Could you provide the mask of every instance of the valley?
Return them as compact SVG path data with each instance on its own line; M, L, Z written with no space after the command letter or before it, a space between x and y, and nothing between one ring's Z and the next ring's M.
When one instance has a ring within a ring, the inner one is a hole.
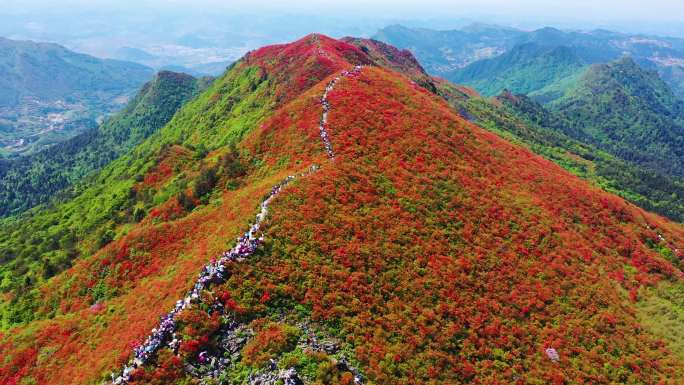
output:
M0 149L8 157L15 157L34 153L75 136L84 131L95 128L109 116L123 107L139 87L154 74L150 68L134 63L100 59L70 51L58 45L0 38L0 139Z

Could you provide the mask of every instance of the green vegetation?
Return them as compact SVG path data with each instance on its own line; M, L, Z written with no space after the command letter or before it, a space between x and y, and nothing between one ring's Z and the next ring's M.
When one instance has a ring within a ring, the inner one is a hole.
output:
M684 176L684 104L659 77L657 73L643 70L631 59L625 58L612 63L592 66L575 85L565 91L562 97L548 104L548 108L554 113L553 126L570 136L608 152L621 159L641 166L654 172L667 175Z
M564 50L569 49L586 64L604 63L619 59L626 55L631 56L639 63L656 70L679 97L684 97L684 69L672 63L684 59L684 39L668 37L660 37L626 34L604 30L586 31L561 30L548 27L532 31L526 31L494 25L475 25L454 30L439 31L423 28L411 28L398 25L389 26L378 31L374 38L397 47L411 50L430 74L451 79L450 74L461 72L464 67L474 63L473 68L480 68L480 64L490 68L500 59L496 57L503 54L511 58L511 52L521 45L533 44L540 47L564 47L557 49ZM531 85L556 71L543 66L545 59L539 58L532 62L545 73L528 72L530 79L519 78L525 85ZM491 96L499 91L477 90ZM669 63L664 60L657 60L665 55L672 59ZM565 67L569 63L560 61L561 67ZM495 71L495 76L501 76L499 72ZM486 84L486 80L483 76L482 81ZM495 79L496 83L502 79Z
M641 297L637 303L637 312L640 321L648 331L658 336L668 342L668 346L672 351L680 360L684 360L684 286L679 282L664 282L654 288L644 289L640 294Z
M19 213L39 204L46 203L58 193L68 196L71 192L63 190L105 166L134 147L169 122L178 109L207 86L207 79L198 80L188 75L169 72L160 72L153 80L146 84L138 94L125 109L96 129L92 129L64 142L34 154L7 161L0 165L0 216L4 216Z
M3 328L34 319L40 293L35 288L47 279L69 267L74 259L92 254L111 241L125 234L129 224L138 222L144 214L172 197L184 194L188 186L198 186L195 177L202 187L195 187L205 198L211 189L207 186L206 162L180 162L176 159L193 153L202 158L212 150L235 143L264 116L274 104L272 88L260 69L246 65L228 72L209 86L207 90L193 100L185 104L166 126L154 133L136 148L113 161L94 175L75 185L69 195L51 202L48 207L37 207L17 216L0 220L0 291L12 294L11 298L2 304L0 317ZM231 176L242 175L246 166L235 159L238 155L234 150L223 162ZM162 180L171 168L185 165L190 169L159 186L157 180ZM189 211L197 204L196 197L186 196L182 206ZM123 130L128 125L115 125ZM224 172L222 168L213 172Z
M582 71L585 65L581 58L571 48L563 47L546 47L531 43L515 47L504 54L491 59L480 60L464 68L447 73L445 77L455 83L467 85L472 87L485 96L494 96L507 89L514 93L528 94L537 91Z
M448 104L410 79L378 64L363 49L315 34L295 43L268 47L251 53L182 109L159 131L76 187L73 198L2 220L0 227L0 251L4 252L2 321L7 330L0 338L0 383L98 384L131 356L131 352L194 282L201 267L230 248L251 222L271 188L288 175L300 174L269 205L262 241L249 259L226 262L224 272L174 316L179 347L162 346L134 374L136 384L187 384L199 381L216 357L238 363L214 383L243 383L267 364L297 367L306 383L351 385L355 378L339 359L346 355L368 384L555 383L682 383L684 362L666 351L658 335L639 326L635 293L664 281L681 281L681 250L674 248L684 240L683 227L644 211L573 176L551 162L459 117ZM546 127L548 116L540 105L524 103L527 119L514 114L514 96L487 103L472 92L442 84L439 89L467 116L515 140L566 154L566 136ZM318 126L323 109L320 98L331 76L360 64L370 64L341 78L330 93L329 133L336 161L326 161ZM337 353L311 354L301 342L317 330L302 324L309 320L341 347ZM594 164L577 156L572 164L592 175ZM62 261L73 267L64 272L57 255L72 250ZM315 163L317 172L299 174ZM545 352L557 349L558 359Z

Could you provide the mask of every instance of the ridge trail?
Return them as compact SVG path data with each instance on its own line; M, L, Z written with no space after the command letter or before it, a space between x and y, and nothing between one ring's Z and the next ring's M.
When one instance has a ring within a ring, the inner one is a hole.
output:
M112 374L111 381L105 381L104 385L121 385L128 384L131 380L131 374L139 367L144 366L158 350L165 346L177 351L181 343L180 338L176 333L176 318L182 311L195 302L201 301L200 294L212 284L220 284L226 280L226 265L230 262L241 262L252 255L263 241L263 234L258 235L261 229L261 225L268 213L268 207L273 200L287 185L298 177L304 177L319 170L319 166L314 164L306 171L297 175L291 175L273 187L267 198L260 205L260 210L254 222L246 233L237 239L236 245L231 249L221 254L220 258L209 263L203 268L193 286L183 299L177 301L173 309L160 318L160 323L151 332L142 344L133 349L134 357L118 372ZM320 136L330 161L334 161L335 157L327 128L328 114L331 110L331 105L328 99L329 94L343 77L354 77L360 74L363 66L356 65L352 70L342 72L328 83L320 101L323 108L319 125ZM351 368L354 375L355 384L362 384L361 376L356 369ZM285 384L296 383L289 377L292 371L283 371Z

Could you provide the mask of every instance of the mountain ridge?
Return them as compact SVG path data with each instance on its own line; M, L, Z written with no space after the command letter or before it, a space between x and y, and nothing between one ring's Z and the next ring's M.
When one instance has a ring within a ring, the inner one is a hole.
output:
M581 138L624 159L667 174L682 177L684 170L683 155L681 149L684 144L684 104L659 77L655 71L646 71L630 58L626 57L617 61L605 64L594 65L585 72L576 84L566 90L565 94L558 99L549 103L549 107L565 125L567 134L576 138Z
M485 96L495 96L505 89L517 93L528 94L533 93L582 71L587 64L576 54L574 49L562 46L545 46L534 43L525 43L514 47L503 54L491 59L484 59L471 64L459 70L450 72L444 75L448 79L454 83L467 85L476 89Z

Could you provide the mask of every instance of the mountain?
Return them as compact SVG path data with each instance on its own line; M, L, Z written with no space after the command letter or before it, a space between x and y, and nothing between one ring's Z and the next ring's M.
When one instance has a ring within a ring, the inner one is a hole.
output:
M96 121L124 106L127 98L152 77L153 71L148 67L128 62L101 59L73 52L55 44L18 41L0 38L0 146L7 155L29 153L75 135L81 131L96 126Z
M449 80L455 83L467 85L476 89L485 96L494 96L506 89L516 93L530 94L579 73L587 64L570 48L563 46L541 46L534 43L527 43L515 47L503 54L494 58L480 60L458 70L447 72L444 76Z
M222 61L217 62L212 62L203 64L195 65L188 67L180 65L166 65L160 68L162 71L166 71L179 72L190 74L194 76L200 77L209 76L217 76L222 74L233 62Z
M449 75L476 61L496 57L521 45L532 44L544 47L566 47L572 50L582 63L591 64L603 63L619 59L624 56L630 56L642 66L655 69L680 98L684 98L684 39L643 35L627 34L603 30L585 31L565 31L548 27L532 31L515 30L507 27L488 26L484 28L476 28L474 33L469 28L447 31L438 31L426 29L415 29L399 26L390 26L377 32L374 38L400 48L409 49L432 75L437 75L452 80ZM486 94L491 94L490 90L477 90Z
M154 60L158 58L158 57L148 52L138 48L132 47L121 47L116 50L114 55L117 59L134 62L138 62Z
M57 193L69 187L93 172L100 169L132 148L166 124L180 107L206 87L207 79L196 79L188 75L169 72L160 72L151 81L146 84L124 109L97 128L86 131L70 139L33 154L4 162L0 167L0 217L21 212L38 204L48 202Z
M545 383L680 383L684 378L683 343L676 332L684 325L680 295L684 290L681 266L684 227L642 210L574 176L548 160L464 119L442 98L414 81L418 67L403 73L392 70L410 65L407 57L380 57L381 47L370 41L353 44L312 34L293 43L265 47L247 54L196 98L183 106L166 126L99 172L80 194L56 206L38 209L0 223L2 319L0 378L3 383L91 384L122 374L137 345L138 367L125 370L127 383L314 383L330 384Z
M578 82L569 87L561 97L549 104L549 109L554 112L559 122L558 126L567 134L575 138L594 145L618 157L664 174L680 176L684 176L684 104L659 77L657 73L644 70L630 58L624 58L614 62L593 66L582 75Z

